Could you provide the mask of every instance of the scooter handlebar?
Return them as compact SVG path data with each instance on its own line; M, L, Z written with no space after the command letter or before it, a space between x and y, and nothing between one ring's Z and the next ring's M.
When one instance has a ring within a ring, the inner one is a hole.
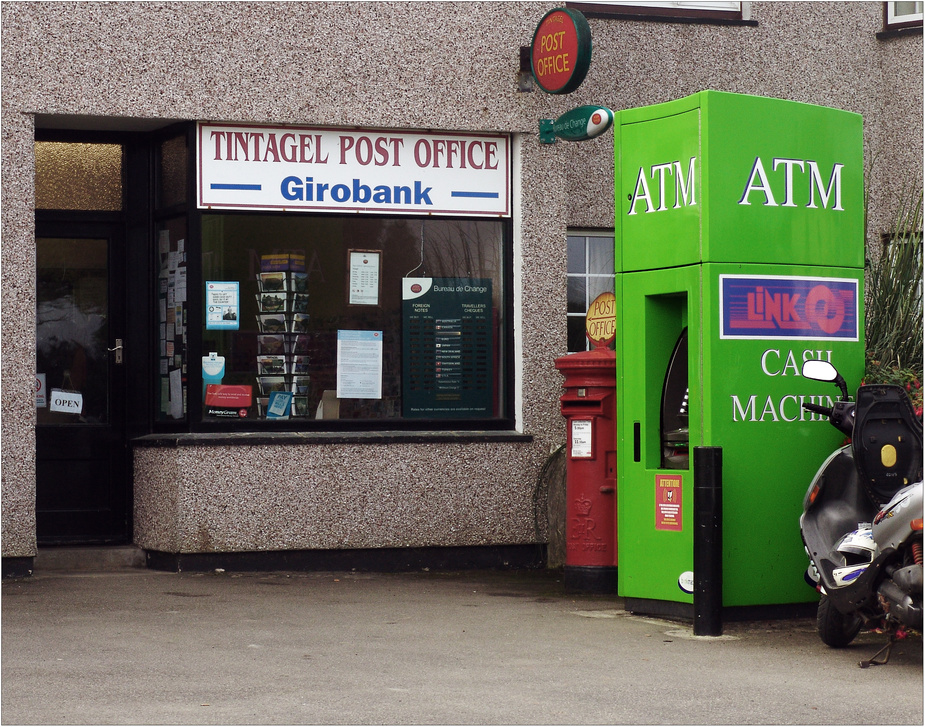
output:
M801 405L805 410L831 417L833 410L832 408L805 402Z

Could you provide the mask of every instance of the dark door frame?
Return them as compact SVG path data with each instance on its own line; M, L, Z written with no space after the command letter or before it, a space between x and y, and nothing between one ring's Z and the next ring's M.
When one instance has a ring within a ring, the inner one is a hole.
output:
M130 440L151 432L154 405L152 392L153 352L151 275L152 263L152 133L78 131L36 129L35 141L52 141L118 143L123 145L123 208L121 212L93 212L50 210L36 210L36 237L111 237L114 241L110 255L110 314L119 315L121 332L110 326L110 348L114 348L114 339L120 337L124 339L123 366L113 382L115 401L121 400L120 409L112 413L112 445L119 452L117 474L124 483L118 504L124 514L119 527L102 534L50 539L37 532L40 545L52 542L122 544L132 541L133 467Z

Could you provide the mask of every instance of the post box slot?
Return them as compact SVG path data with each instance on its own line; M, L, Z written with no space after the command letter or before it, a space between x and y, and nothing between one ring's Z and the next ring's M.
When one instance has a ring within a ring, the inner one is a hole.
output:
M578 396L572 392L568 392L560 397L560 401L564 403L574 404L597 404L612 396L612 392L606 392L592 393L586 396Z

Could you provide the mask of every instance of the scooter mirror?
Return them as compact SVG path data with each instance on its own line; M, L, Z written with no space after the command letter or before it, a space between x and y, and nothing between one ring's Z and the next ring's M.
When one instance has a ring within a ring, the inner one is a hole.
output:
M848 393L845 381L832 364L826 361L818 360L810 360L803 363L802 375L807 378L819 381L833 382L839 387L843 400L848 401Z
M832 364L826 361L818 360L809 360L803 363L802 372L803 377L819 381L835 382L838 377L838 372Z

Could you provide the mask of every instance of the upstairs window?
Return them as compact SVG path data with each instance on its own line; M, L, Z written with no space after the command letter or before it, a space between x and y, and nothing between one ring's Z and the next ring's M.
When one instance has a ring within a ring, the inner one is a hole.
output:
M923 2L915 2L904 1L900 2L888 2L884 3L884 30L895 30L914 27L922 27L923 23Z
M619 2L595 0L587 0L582 2L568 2L567 6L578 10L590 17L619 17L631 19L677 22L752 23L750 16L750 3L721 0L702 0L698 2L681 0L650 1L624 0Z

